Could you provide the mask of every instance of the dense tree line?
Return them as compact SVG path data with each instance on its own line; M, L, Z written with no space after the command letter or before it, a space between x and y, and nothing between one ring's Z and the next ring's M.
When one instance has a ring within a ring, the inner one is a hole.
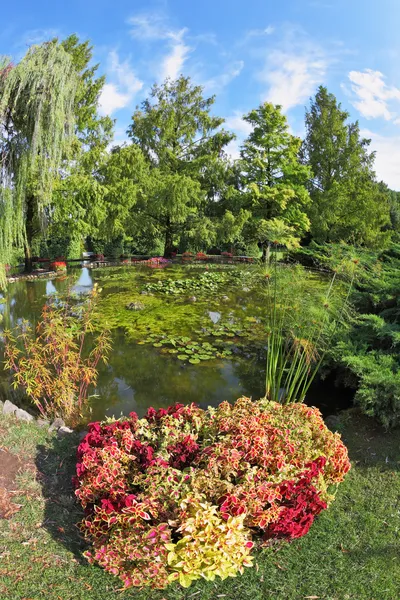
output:
M266 258L272 242L292 247L311 242L344 242L365 247L385 247L400 230L400 195L377 180L374 170L375 154L369 149L370 141L361 137L358 123L349 121L349 115L325 87L320 86L305 113L305 140L293 136L280 106L264 103L242 117L253 128L242 144L239 159L233 160L227 152L228 143L236 136L224 128L224 119L213 113L214 97L205 97L202 89L183 76L154 86L149 97L134 112L127 132L130 142L110 149L113 132L113 120L98 115L98 103L105 77L97 77L98 65L92 66L92 47L73 35L62 41L56 39L30 49L17 65L4 59L0 64L0 263L10 263L14 252L24 249L26 269L31 270L33 254L77 254L83 240L99 251L171 254L173 250L206 250L214 247L233 248L241 252L261 252Z

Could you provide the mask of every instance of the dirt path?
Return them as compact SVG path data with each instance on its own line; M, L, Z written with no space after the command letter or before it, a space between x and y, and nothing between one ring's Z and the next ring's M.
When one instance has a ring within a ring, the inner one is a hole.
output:
M16 477L22 466L20 459L16 456L10 453L5 449L0 447L0 518L8 518L19 510L19 505L12 502L12 498L18 491L15 483Z

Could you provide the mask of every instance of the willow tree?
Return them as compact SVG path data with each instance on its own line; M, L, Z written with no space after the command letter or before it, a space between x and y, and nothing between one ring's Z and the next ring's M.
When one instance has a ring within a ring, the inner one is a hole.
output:
M54 183L58 177L62 160L71 144L74 132L74 102L77 86L77 75L70 55L57 41L53 40L30 48L24 58L14 66L6 59L2 62L0 77L0 215L1 222L0 249L0 263L4 264L9 258L12 245L24 246L25 255L25 267L28 272L32 269L32 242L35 235L45 226L49 213Z

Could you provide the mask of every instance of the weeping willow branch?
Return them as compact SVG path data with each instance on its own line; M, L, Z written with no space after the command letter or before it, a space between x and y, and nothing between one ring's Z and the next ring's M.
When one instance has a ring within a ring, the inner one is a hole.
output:
M53 40L38 46L32 46L22 60L15 67L6 59L0 59L0 266L0 284L4 284L4 265L9 261L12 245L22 246L26 241L26 210L27 198L34 199L36 215L40 223L44 223L45 210L51 201L54 182L58 177L62 159L69 153L74 133L74 101L77 88L78 78L70 56L57 41Z

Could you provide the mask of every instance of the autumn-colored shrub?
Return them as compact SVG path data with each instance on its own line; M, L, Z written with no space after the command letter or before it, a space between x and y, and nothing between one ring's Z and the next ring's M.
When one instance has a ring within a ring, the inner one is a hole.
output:
M207 260L207 258L208 258L206 254L202 252L197 252L196 256L196 260Z
M119 421L90 424L88 433L79 446L76 482L76 495L86 512L80 528L93 547L85 556L121 578L126 587L148 585L161 588L176 580L186 587L200 577L211 580L235 575L252 565L252 552L255 547L270 545L274 540L292 540L307 533L314 519L333 500L335 489L350 468L347 451L338 434L328 431L318 410L299 403L284 405L264 400L255 402L241 397L234 405L224 402L217 408L204 411L193 404L186 406L177 404L165 409L151 409L142 420L134 413Z
M43 307L41 317L35 328L25 320L17 326L15 332L4 331L4 341L5 366L13 373L13 388L21 388L43 415L48 417L62 416L72 422L78 420L88 395L89 386L96 384L98 374L97 367L100 360L106 360L110 350L110 341L109 332L105 330L98 335L93 335L93 315L100 289L95 285L90 294L80 303L72 303L69 298L62 300L52 296ZM87 338L90 333L92 337L91 350L87 347Z

